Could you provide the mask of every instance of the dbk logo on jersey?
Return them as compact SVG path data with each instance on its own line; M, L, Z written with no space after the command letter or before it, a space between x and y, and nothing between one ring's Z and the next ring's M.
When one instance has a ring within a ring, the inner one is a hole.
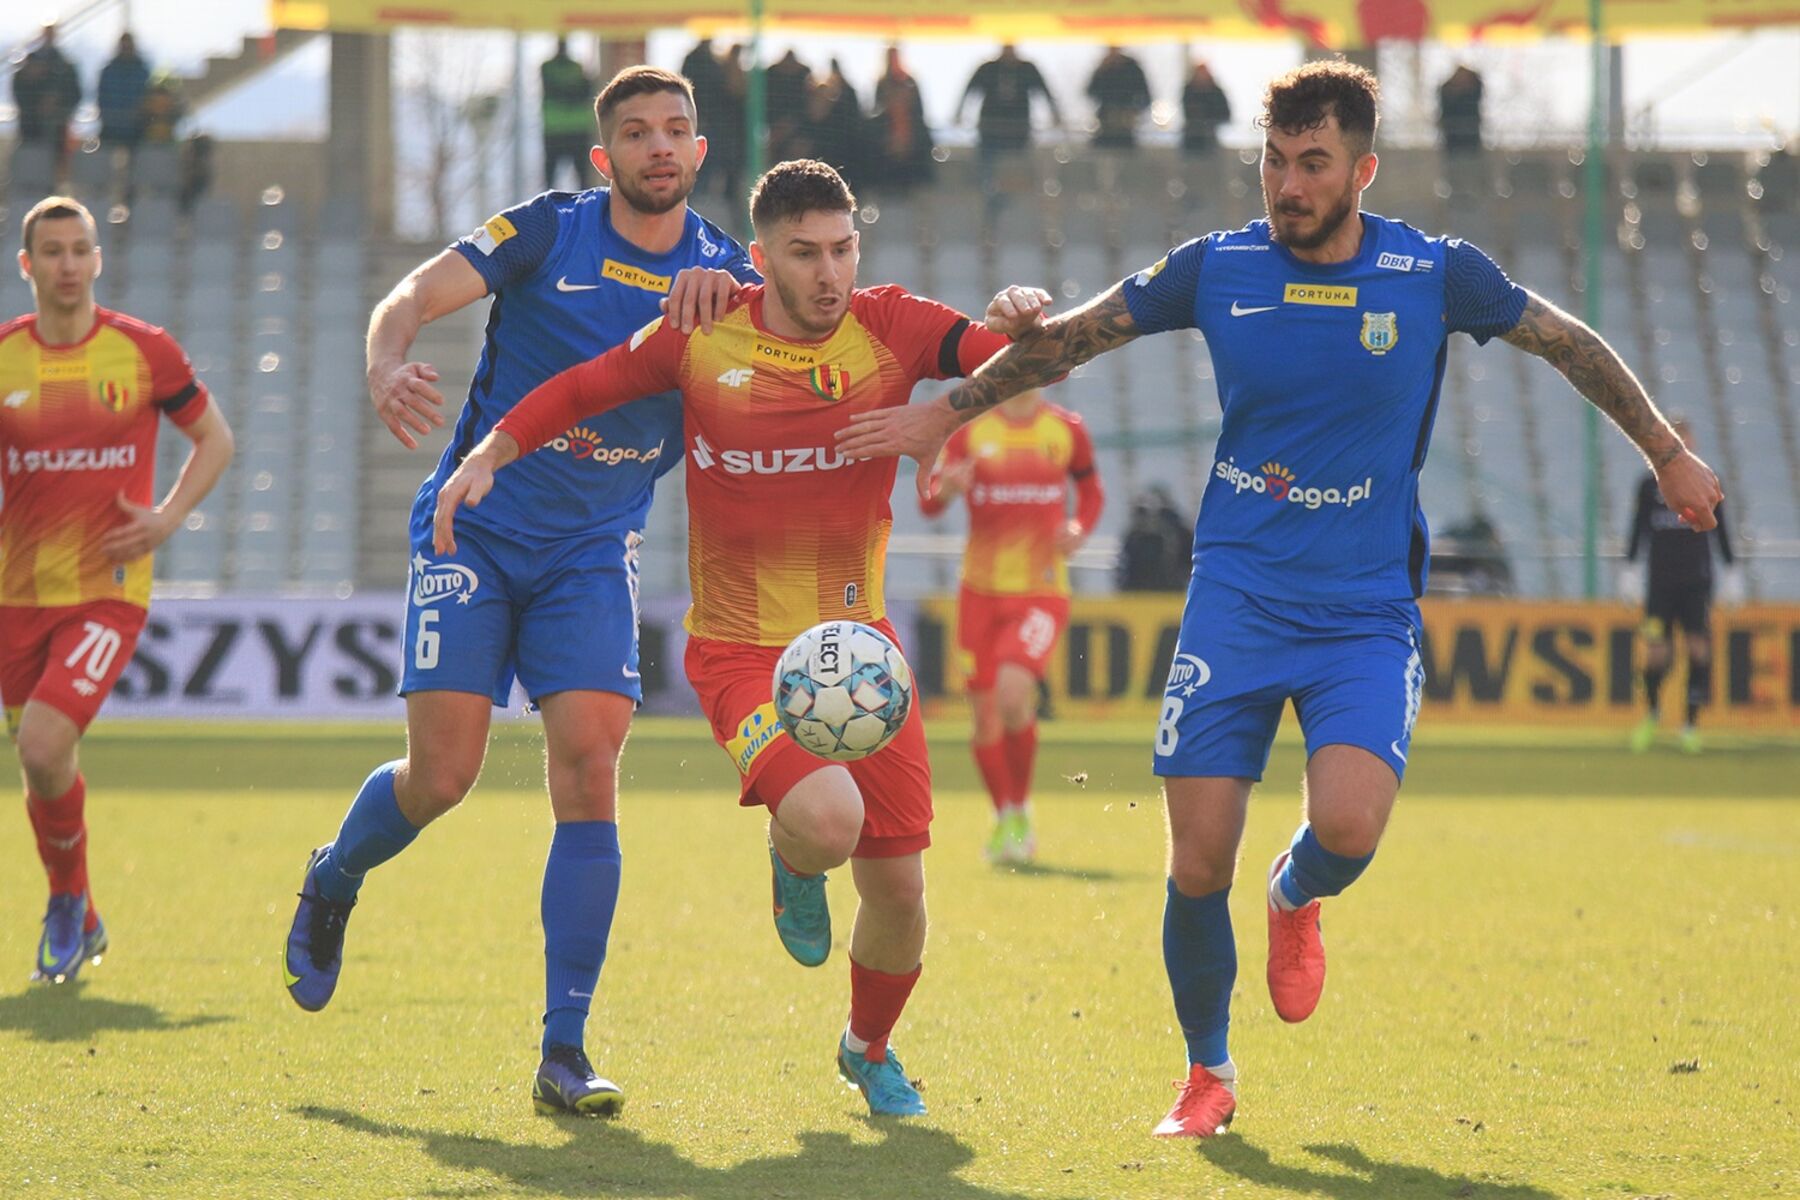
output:
M430 606L452 597L460 604L467 604L479 587L478 575L468 567L453 563L433 563L417 552L411 562L413 580L412 601L415 606Z

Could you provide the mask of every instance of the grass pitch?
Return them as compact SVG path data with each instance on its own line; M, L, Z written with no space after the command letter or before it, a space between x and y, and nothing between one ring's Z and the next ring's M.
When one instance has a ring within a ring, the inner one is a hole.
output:
M697 724L643 722L626 753L624 895L589 1037L594 1061L627 1089L626 1115L612 1124L537 1118L527 1100L542 1003L537 891L550 825L531 729L503 731L473 798L370 880L350 927L345 979L326 1013L302 1014L281 990L279 956L307 849L329 837L362 774L400 747L393 731L260 729L185 734L101 724L86 748L94 886L115 950L75 986L28 988L43 882L21 817L0 864L0 1057L0 1196L931 1198L1171 1196L1393 1198L1738 1197L1800 1192L1800 920L1800 756L1792 746L1741 744L1697 758L1623 755L1605 742L1423 734L1387 843L1368 877L1326 909L1332 975L1314 1019L1285 1027L1265 1000L1259 878L1296 823L1300 749L1284 743L1252 808L1242 881L1234 897L1241 961L1232 1043L1243 1077L1236 1132L1204 1144L1150 1139L1183 1061L1160 962L1162 821L1141 728L1048 731L1040 771L1041 866L1000 873L978 860L988 819L956 727L933 727L940 777L926 972L894 1042L933 1110L915 1123L872 1122L831 1068L847 1000L848 875L831 883L840 944L826 967L810 972L787 960L770 929L760 818L733 805L730 767Z

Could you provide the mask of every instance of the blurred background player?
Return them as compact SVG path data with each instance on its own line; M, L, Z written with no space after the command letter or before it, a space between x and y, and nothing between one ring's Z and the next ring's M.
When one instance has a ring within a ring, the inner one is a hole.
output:
M1712 646L1710 614L1714 591L1712 551L1715 544L1727 567L1723 589L1728 600L1737 598L1742 588L1736 574L1723 503L1715 508L1716 528L1702 533L1668 508L1652 474L1646 474L1639 485L1626 556L1627 563L1636 565L1641 550L1647 559L1647 583L1636 569L1626 571L1621 590L1644 595L1644 681L1649 711L1630 736L1631 750L1642 753L1653 745L1659 725L1661 690L1672 661L1672 633L1677 625L1682 632L1688 667L1685 717L1678 744L1685 753L1699 753L1703 746L1696 724L1699 710L1710 702ZM1690 422L1678 418L1672 425L1690 451L1696 446Z
M217 483L233 454L232 433L176 342L164 330L96 305L93 287L102 267L95 222L87 209L72 198L52 195L24 215L19 267L32 286L37 308L0 326L0 702L20 760L38 852L49 877L50 896L32 978L61 983L106 950L109 938L90 894L84 813L86 785L78 763L79 741L133 656L151 595L152 554ZM164 415L194 443L177 480L160 504L153 503L155 442Z
M596 1074L583 1049L585 1023L605 953L621 877L616 811L618 759L642 692L638 669L638 551L655 481L679 459L680 402L665 395L559 433L557 446L513 473L467 529L460 554L435 558L430 529L438 488L469 450L520 397L557 372L619 344L659 312L677 271L708 267L697 286L757 278L738 244L686 206L705 151L687 81L668 71L635 66L617 74L594 102L602 142L590 156L613 185L577 193L549 192L494 217L406 277L374 311L368 337L368 381L377 415L406 447L443 421L435 368L405 357L421 327L492 293L487 339L452 440L414 502L402 689L407 701L407 756L376 768L356 796L335 839L310 858L285 954L286 987L300 1007L315 1012L329 1003L339 977L346 924L366 872L404 850L423 827L457 805L475 784L485 755L492 707L507 705L515 674L544 720L549 795L556 823L541 890L547 976L542 1061L532 1089L539 1110L611 1115L623 1105L622 1091Z
M1005 338L950 309L893 287L855 290L859 245L853 194L836 171L822 162L796 159L773 167L752 188L753 259L770 284L741 290L734 308L706 334L684 335L673 321L658 321L597 360L564 372L522 400L464 462L438 495L437 546L455 552L457 506L485 504L497 470L538 450L570 423L671 388L683 391L691 594L686 670L719 742L742 775L740 804L768 807L775 924L785 948L804 966L822 966L832 947L824 872L849 860L860 903L850 939L850 1015L836 1055L839 1069L878 1115L921 1115L926 1106L887 1041L920 975L926 931L922 853L930 841L931 776L921 717L916 706L894 741L878 753L851 763L828 763L793 743L776 718L770 683L775 663L792 638L825 619L861 620L900 643L885 615L884 577L894 462L846 460L832 445L852 412L905 404L917 381L964 375L1005 344Z
M1037 849L1029 803L1037 741L1038 690L1052 652L1070 617L1068 561L1095 526L1105 501L1089 435L1080 417L1048 402L1034 388L999 404L993 411L959 428L946 445L932 493L920 500L927 516L940 515L959 495L967 498L969 521L958 604L958 645L964 657L973 718L972 751L997 816L984 855L994 863L1029 863ZM1074 516L1069 515L1069 481L1076 493Z
M1253 784L1261 779L1284 705L1292 699L1306 740L1305 821L1267 876L1268 988L1277 1014L1290 1023L1310 1017L1322 993L1326 969L1317 902L1352 885L1371 863L1400 788L1424 686L1417 599L1425 590L1430 538L1417 496L1451 332L1504 341L1552 364L1643 451L1670 506L1698 528L1709 528L1720 493L1714 473L1683 444L1617 354L1588 326L1511 281L1476 247L1360 211L1361 194L1374 181L1378 85L1372 73L1342 61L1315 60L1275 79L1264 94L1261 181L1267 219L1190 241L1074 312L1043 324L934 403L863 416L839 449L852 456L904 452L929 464L960 420L1147 333L1198 327L1212 354L1224 417L1195 532L1194 570L1155 737L1153 768L1163 778L1171 841L1163 927L1164 958L1190 1064L1176 1104L1154 1130L1158 1136L1211 1137L1233 1119L1237 1076L1226 1039L1237 960L1228 902ZM1020 288L995 299L1002 311L1041 308L1047 293Z

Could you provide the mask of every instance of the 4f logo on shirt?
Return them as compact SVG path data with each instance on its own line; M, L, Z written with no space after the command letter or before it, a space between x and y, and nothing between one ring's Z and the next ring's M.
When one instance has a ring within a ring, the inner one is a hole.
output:
M755 372L754 368L733 368L721 373L717 378L717 382L733 389L740 389L748 383L754 376Z
M1360 340L1364 348L1374 355L1381 356L1393 349L1398 339L1396 312L1377 313L1363 312Z
M27 389L22 389L7 394L2 402L5 408L14 409L22 407L30 398L32 393Z
M822 364L811 369L810 380L813 391L822 398L834 402L842 399L847 392L850 382L849 375L839 364Z

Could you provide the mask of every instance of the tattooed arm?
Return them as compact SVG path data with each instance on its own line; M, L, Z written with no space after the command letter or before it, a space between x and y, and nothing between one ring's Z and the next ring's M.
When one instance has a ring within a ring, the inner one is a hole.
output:
M954 429L1005 399L1063 378L1071 369L1140 335L1126 304L1121 286L1116 285L1081 308L1045 321L1041 307L1050 300L1047 294L1022 295L1022 289L1009 289L996 297L988 312L989 327L1015 337L1014 343L995 355L951 391L926 403L876 409L852 414L848 427L838 433L838 451L850 459L907 455L922 464L917 478L921 497L928 497L930 466Z
M1711 529L1715 522L1713 511L1722 496L1714 473L1688 449L1618 354L1588 325L1531 292L1517 326L1501 336L1507 342L1550 363L1589 401L1631 439L1648 461L1669 506L1696 529Z

